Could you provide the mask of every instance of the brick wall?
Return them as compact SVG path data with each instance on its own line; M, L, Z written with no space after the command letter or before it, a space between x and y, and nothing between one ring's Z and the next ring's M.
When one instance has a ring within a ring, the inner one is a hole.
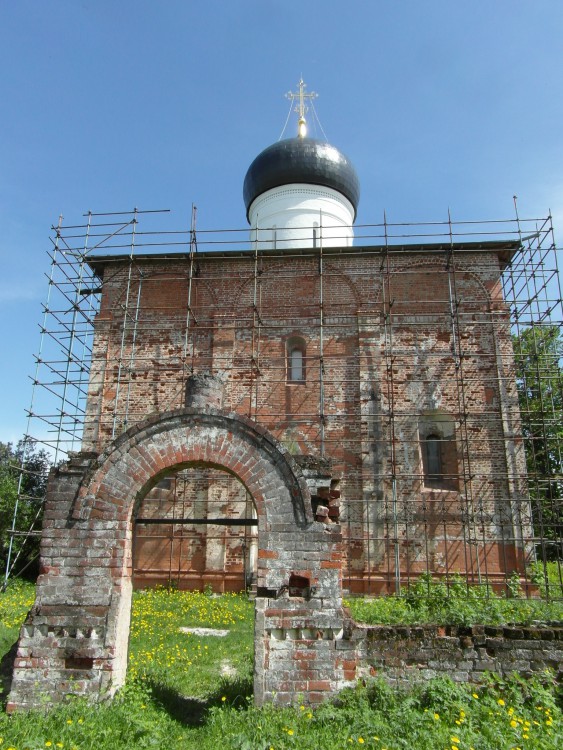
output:
M257 539L257 521L252 498L238 479L227 473L208 468L194 468L182 470L164 479L141 500L136 516L133 561L133 582L135 587L175 584L179 589L203 590L207 586L218 592L243 590L255 583Z
M157 499L166 515L177 506L158 494L158 483L188 469L196 469L181 501L194 511L203 479L209 483L220 469L238 478L252 500L257 521L255 653L255 701L285 703L302 691L310 703L320 701L356 677L360 666L377 668L377 636L345 625L341 585L354 592L392 590L399 579L428 571L442 576L457 571L493 583L524 564L529 513L507 309L499 294L500 261L497 252L478 245L464 248L455 256L430 248L384 256L375 248L330 252L321 265L318 251L296 255L209 254L199 256L190 286L188 260L182 257L94 260L103 281L102 303L96 323L83 451L53 473L48 490L36 602L21 632L9 708L40 706L43 692L54 702L70 691L95 697L115 691L125 678L133 566L142 571L157 548L147 535L135 539L135 519ZM204 529L188 557L180 551L172 564L190 563L186 578L199 566L202 580L212 571L220 587L241 558L233 538L214 544ZM443 440L443 458L451 476L442 484L425 475L420 442L431 430ZM305 343L305 382L288 381L288 342L298 337ZM440 643L423 658L424 640L410 629L408 647L428 670ZM229 491L219 501L227 514L234 498ZM222 398L205 372L225 385Z
M188 310L189 262L187 258L137 258L131 270L126 259L98 263L104 282L101 309L97 319L84 448L99 451L124 429L148 415L183 406L188 374L209 370L225 378L225 407L263 425L294 454L327 455L341 481L345 587L354 593L393 591L397 580L426 570L441 576L458 570L477 581L484 577L500 584L514 570L521 571L531 551L523 539L530 536L530 509L526 500L525 470L507 309L501 297L499 249L466 245L452 258L430 246L390 254L387 269L377 248L361 248L352 252L325 254L321 275L318 252L278 255L270 253L202 254L197 259ZM428 421L448 419L453 427L448 440L450 482L437 486L425 481L420 437ZM297 336L305 342L305 382L288 382L287 343Z
M536 627L488 626L476 625L471 627L405 626L375 626L359 625L347 620L343 640L337 644L346 679L352 680L380 675L390 682L406 686L441 675L446 675L459 682L481 682L486 672L494 672L502 677L517 672L524 677L530 677L547 669L553 670L559 678L563 677L563 629L562 625Z

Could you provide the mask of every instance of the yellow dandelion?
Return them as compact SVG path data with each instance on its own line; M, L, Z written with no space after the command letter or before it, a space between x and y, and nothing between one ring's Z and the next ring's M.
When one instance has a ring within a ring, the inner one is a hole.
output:
M474 699L478 699L479 697L480 696L476 693L473 693L472 696Z
M358 738L358 743L360 744L364 744L364 739L361 737Z
M547 726L551 726L553 723L553 721L550 717L547 721L546 719L546 724Z
M52 742L50 741L46 741L45 744L46 747L50 747L52 746Z
M433 716L434 720L438 721L440 719L440 715L438 713L434 713Z
M454 736L450 738L451 742L455 744L460 744L460 739L455 736Z
M304 711L305 710L305 706L303 705L301 705L300 708L301 711Z
M289 729L287 733L290 737L291 736L294 734L294 730L293 729Z
M221 702L225 702L226 700L226 696L222 696L221 700L223 701Z
M501 698L499 698L497 702L499 706L505 706L505 701Z

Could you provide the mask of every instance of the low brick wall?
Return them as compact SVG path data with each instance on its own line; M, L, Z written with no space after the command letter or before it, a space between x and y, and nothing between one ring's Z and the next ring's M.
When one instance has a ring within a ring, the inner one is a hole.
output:
M405 685L446 674L458 682L481 682L485 672L495 672L503 677L515 672L528 677L549 668L555 671L559 679L563 679L563 624L537 627L495 626L476 625L471 627L453 626L375 626L355 624L350 619L345 627L344 638L337 644L346 667L345 675L348 680L380 675L392 683Z

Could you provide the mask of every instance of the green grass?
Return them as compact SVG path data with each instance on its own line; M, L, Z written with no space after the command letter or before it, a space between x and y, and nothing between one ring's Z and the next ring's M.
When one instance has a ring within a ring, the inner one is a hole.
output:
M33 603L35 595L35 587L31 584L16 579L11 582L9 587L5 593L0 594L0 657L8 651L17 637L18 631L20 626Z
M423 623L463 625L481 624L489 625L546 623L563 620L563 600L547 601L543 598L524 598L517 578L509 583L509 596L498 595L485 586L468 586L461 577L453 577L449 582L433 580L430 576L422 576L401 596L390 596L371 599L350 599L346 603L355 621L371 624L418 624ZM550 587L551 593L556 589L555 578Z
M135 594L133 604L130 649L129 677L168 690L198 698L205 696L217 688L224 676L237 675L238 680L250 680L252 672L253 644L253 632L252 628L253 606L245 596L229 594L217 598L196 592L183 592L152 589ZM180 631L182 627L198 627L230 631L226 637L198 636Z
M295 706L283 709L253 707L251 689L253 606L242 596L211 597L206 595L155 590L135 594L131 632L131 656L127 683L113 701L95 707L75 698L47 711L12 715L0 714L0 750L122 750L136 748L258 750L329 750L354 747L381 750L471 750L553 750L563 746L563 721L560 698L551 674L532 680L490 678L485 686L458 685L442 677L404 693L378 680L343 692L336 701L313 710L302 705L297 695ZM17 628L33 598L33 587L18 584L0 596L0 635L7 646L17 637ZM192 626L229 629L227 638L203 637L181 633L178 628Z

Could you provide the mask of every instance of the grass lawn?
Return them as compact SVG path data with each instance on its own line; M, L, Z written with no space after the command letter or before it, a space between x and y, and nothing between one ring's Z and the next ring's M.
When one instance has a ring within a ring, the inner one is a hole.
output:
M212 597L197 593L153 590L134 595L128 682L111 703L93 706L77 698L50 710L10 716L0 713L0 750L124 750L128 748L275 750L328 750L354 747L381 750L517 750L559 750L563 745L561 698L550 674L529 683L516 677L504 681L492 677L484 687L457 685L447 679L436 679L407 693L394 690L379 681L343 692L336 701L311 711L296 698L295 707L282 709L252 707L252 645L253 605L243 596ZM17 637L18 628L33 600L33 586L14 583L0 598L0 644L4 654ZM229 630L225 637L187 633L179 629L196 627Z

